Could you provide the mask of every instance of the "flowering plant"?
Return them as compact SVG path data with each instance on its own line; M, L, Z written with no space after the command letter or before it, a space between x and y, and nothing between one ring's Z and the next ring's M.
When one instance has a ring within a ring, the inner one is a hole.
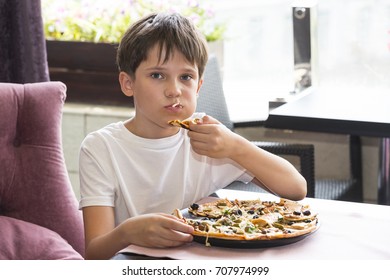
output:
M215 13L213 9L203 1L189 0L185 1L173 0L114 0L110 1L102 0L80 0L66 1L42 0L42 10L45 35L47 40L77 41L114 43L118 43L126 30L133 22L150 13L158 11L163 11L178 12L191 18L209 42L222 39L225 29L225 24L215 21Z

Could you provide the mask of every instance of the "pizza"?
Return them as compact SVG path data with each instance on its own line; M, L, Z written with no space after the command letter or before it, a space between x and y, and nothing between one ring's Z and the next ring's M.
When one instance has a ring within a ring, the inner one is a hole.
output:
M281 198L278 202L274 201L248 200L237 200L219 199L212 202L201 204L192 204L187 210L189 214L184 217L181 210L176 209L173 214L181 219L186 223L194 228L194 236L206 237L206 246L208 244L207 239L212 238L232 240L272 240L296 237L308 234L315 231L319 226L317 214L311 209L309 205Z
M179 121L181 120L172 120L167 123L170 124L170 125L180 127L188 130L190 129L189 126L190 122L191 122L195 124L200 120L199 118L195 118L191 120L186 119L188 120Z

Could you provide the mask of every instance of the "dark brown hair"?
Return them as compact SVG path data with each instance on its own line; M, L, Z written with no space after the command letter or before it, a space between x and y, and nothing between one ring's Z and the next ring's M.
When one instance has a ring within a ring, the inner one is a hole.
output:
M123 71L135 78L135 71L143 60L146 60L149 50L157 44L159 51L159 60L165 62L170 58L174 50L181 52L189 62L197 65L199 73L199 77L202 77L208 59L207 44L205 38L194 25L191 20L177 13L156 13L145 17L137 21L126 31L119 45L117 53L117 63L119 71Z

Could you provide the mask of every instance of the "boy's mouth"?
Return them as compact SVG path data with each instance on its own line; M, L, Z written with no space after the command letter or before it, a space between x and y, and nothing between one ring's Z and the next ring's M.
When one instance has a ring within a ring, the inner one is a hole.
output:
M176 108L183 108L183 106L184 105L180 104L180 102L178 102L174 104L169 107Z

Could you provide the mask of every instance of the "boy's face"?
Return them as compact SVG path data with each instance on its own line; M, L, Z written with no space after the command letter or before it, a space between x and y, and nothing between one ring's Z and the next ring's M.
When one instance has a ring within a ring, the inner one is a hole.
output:
M178 128L169 126L168 121L176 119L182 120L191 116L194 112L196 108L196 98L202 82L198 74L198 67L187 61L183 54L178 51L174 51L172 56L165 63L158 60L158 48L156 46L149 51L147 58L140 64L135 73L135 80L123 73L128 78L127 83L128 92L122 87L126 95L133 96L136 112L136 116L131 122L126 125L132 132L139 136L147 138L157 138L166 137L177 133Z

